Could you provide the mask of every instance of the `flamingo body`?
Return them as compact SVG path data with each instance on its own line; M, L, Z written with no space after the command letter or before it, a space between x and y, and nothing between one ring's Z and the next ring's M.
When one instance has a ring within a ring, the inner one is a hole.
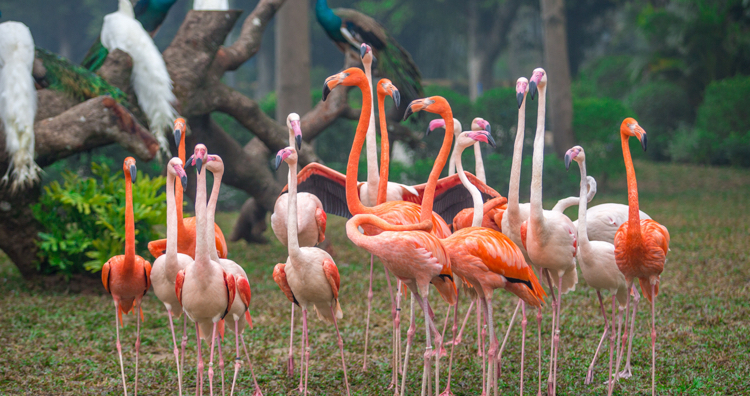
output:
M589 208L587 214L588 232L589 238L593 241L605 241L610 243L614 243L615 235L622 224L628 221L628 205L612 203L605 203ZM643 211L639 211L639 217L642 219L651 219L651 217ZM573 225L578 226L578 220L576 220Z
M327 217L324 210L321 202L315 195L308 193L299 193L297 198L298 228L299 230L298 235L300 246L314 246L325 239L325 233ZM271 217L271 223L273 231L277 238L283 245L288 246L287 231L287 222L288 194L283 194L277 200L274 207L274 212Z

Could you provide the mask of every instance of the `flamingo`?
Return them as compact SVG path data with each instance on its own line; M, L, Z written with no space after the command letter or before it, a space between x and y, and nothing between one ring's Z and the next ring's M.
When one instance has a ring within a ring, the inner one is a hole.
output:
M154 262L150 278L153 285L155 294L164 305L167 311L174 347L174 353L177 365L179 394L182 395L181 368L177 347L172 316L179 317L182 313L182 307L176 294L175 287L175 280L179 271L183 270L194 261L191 257L177 252L177 221L175 197L175 180L179 176L182 186L187 186L187 177L183 168L183 162L178 158L172 158L167 165L167 182L166 186L167 194L167 253L158 257ZM185 337L186 323L182 333ZM184 345L183 343L182 355L184 356Z
M296 190L297 160L297 151L292 147L288 147L279 151L276 157L276 169L283 160L289 165L289 192L287 224L289 256L285 264L277 264L274 269L273 278L289 300L302 308L304 357L301 364L305 367L304 380L304 388L300 387L306 396L309 364L309 341L307 323L307 313L309 308L313 308L319 319L334 324L341 356L347 393L350 393L344 356L343 342L338 329L337 319L344 318L339 302L340 276L337 268L331 256L324 250L314 247L300 247L297 235L297 194ZM302 370L300 370L300 385L302 385Z
M588 209L587 214L587 221L589 224L589 239L596 241L602 241L614 243L615 234L621 225L628 220L628 205L613 203L607 203L594 206ZM639 211L639 218L644 219L652 219L649 215L642 211ZM578 220L573 223L577 226ZM592 177L589 181L591 184Z
M102 266L102 282L106 291L113 296L116 313L116 344L120 363L124 394L127 396L127 392L122 355L122 350L119 337L119 329L123 313L128 314L135 307L134 313L136 317L137 327L137 333L135 347L136 354L134 395L137 395L138 381L138 360L140 344L140 322L143 318L141 303L142 298L147 292L150 286L150 278L151 266L149 262L135 254L135 237L132 192L132 183L136 180L137 171L135 158L126 157L123 164L123 171L125 175L125 254L112 257Z
M218 262L226 272L234 276L236 288L236 296L240 297L235 299L224 321L235 334L236 343L235 354L235 370L230 395L233 394L240 364L239 353L239 342L241 338L244 351L249 364L255 387L254 396L263 396L256 379L242 333L246 325L252 326L252 321L249 311L249 304L251 297L251 292L247 275L243 268L232 260L220 258L215 249L209 249L211 260ZM207 155L206 169L214 175L213 187L207 208L207 224L214 223L216 207L224 169L224 163L219 155ZM211 242L216 240L215 228L206 227L206 244L210 246ZM221 345L221 339L219 339L219 347L220 367L223 375L224 366ZM222 378L222 390L223 388L223 376Z
M315 195L305 192L297 194L298 210L298 238L300 246L309 247L315 246L324 241L327 217L320 200ZM282 193L276 201L271 219L272 228L277 238L283 245L288 247L287 212L289 195ZM289 132L289 146L301 149L302 137L300 126L300 116L296 113L290 113L287 118L287 125ZM290 343L287 372L289 376L293 375L294 368L293 351L294 305L292 302L290 326Z
M489 352L491 368L496 366L492 360L498 347L494 334L494 323L492 311L492 295L495 288L503 288L516 295L526 303L539 308L546 294L530 266L526 263L520 250L509 238L496 230L480 226L483 220L481 195L476 187L472 185L464 175L461 158L461 153L468 147L480 142L488 143L494 147L494 140L488 131L463 132L458 136L455 148L457 152L455 165L464 185L474 197L474 209L472 227L464 228L441 240L451 258L451 267L454 273L478 293L487 313L491 343ZM451 395L450 386L450 363L447 387L441 395ZM523 395L523 359L524 353L522 348L521 393ZM453 334L455 339L457 308L454 308L454 319ZM525 304L524 309L523 332L525 340ZM494 371L490 368L490 379L494 378ZM487 381L487 393L493 381Z
M577 225L578 239L577 260L584 278L589 286L596 289L604 322L604 331L586 375L584 384L588 385L593 382L593 371L600 349L605 339L609 333L610 349L609 378L612 378L612 366L615 344L615 325L616 299L620 307L625 307L628 290L625 278L617 266L615 260L615 248L612 243L603 241L590 241L588 236L587 227L588 218L587 213L587 204L585 196L587 189L587 180L585 158L585 153L582 147L576 146L567 151L565 157L566 168L569 168L570 162L574 161L578 163L581 174L581 192L578 213L579 221ZM610 291L612 299L612 318L611 331L609 328L601 293L602 289Z
M196 235L195 231L196 221L196 217L183 218L183 189L177 188L175 193L177 205L177 227L178 253L186 254L194 259L196 246ZM186 154L185 148L186 124L184 118L177 118L174 123L174 131L173 135L178 149L178 156L185 164ZM218 225L214 224L216 236L215 245L220 258L227 258L228 254L228 248L223 234ZM149 242L148 247L149 252L156 258L165 253L167 242L166 238L153 241ZM182 341L185 343L186 339Z
M614 241L616 262L619 269L624 274L629 290L633 284L634 278L638 278L643 294L651 302L652 320L651 339L652 361L652 395L655 395L655 344L656 340L655 319L655 300L659 290L660 275L663 270L669 248L670 235L666 227L651 219L640 219L637 184L635 173L628 143L629 137L634 136L640 140L644 152L647 147L647 134L634 118L627 118L621 123L620 134L623 154L627 175L629 210L628 221L622 224L616 233ZM609 391L611 395L618 375L621 352L617 360L617 367L615 371L615 380L611 382ZM630 296L628 293L625 312L628 312Z
M213 395L213 363L214 341L217 335L217 325L219 334L223 336L224 325L222 321L232 307L235 296L235 277L225 271L221 265L210 258L210 248L204 236L196 239L196 260L178 273L176 280L176 292L185 313L196 325L196 338L198 342L197 371L197 383L196 394L203 389L203 362L201 352L201 339L205 340L211 347L208 375L210 392ZM208 160L206 146L202 144L197 144L194 150L194 154L188 161L190 165L195 165L198 172L196 198L196 236L205 235L207 222L206 207L206 176L205 167Z
M38 173L42 170L34 161L34 133L33 126L37 108L37 95L32 75L32 71L35 55L33 38L28 27L20 22L9 21L0 24L0 123L4 126L5 134L5 145L10 161L7 172L0 181L0 185L6 184L11 176L11 190L15 191L31 186L39 180Z

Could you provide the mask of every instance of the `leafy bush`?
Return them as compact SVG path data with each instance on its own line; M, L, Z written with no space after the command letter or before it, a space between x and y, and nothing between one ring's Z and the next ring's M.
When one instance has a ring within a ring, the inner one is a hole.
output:
M122 171L111 172L109 166L92 163L91 167L94 178L81 178L70 171L63 175L64 181L62 185L55 181L46 186L39 202L32 207L34 216L44 226L45 231L40 233L39 258L49 264L49 271L62 273L66 275L88 271L97 272L110 257L123 254L125 237L124 223L125 209L125 186ZM147 243L160 237L153 229L156 224L164 224L166 211L165 194L161 190L165 185L165 177L151 178L140 172L133 187L133 199L137 253L148 258Z
M712 82L706 89L703 102L697 110L696 127L706 131L710 131L721 138L727 138L732 133L742 133L750 131L750 114L747 110L750 105L750 76L740 76Z
M717 165L728 165L744 167L750 167L750 132L741 133L733 132L726 138L721 138L717 134L698 128L690 130L683 130L678 132L669 147L669 153L672 160L679 162L699 163Z
M592 62L581 68L578 78L573 87L574 93L576 97L582 97L591 96L617 98L624 98L629 92L632 86L631 76L632 74L632 57L627 55L612 55L597 58Z
M475 107L477 115L489 121L492 127L492 132L498 146L495 152L506 156L512 156L518 118L518 108L516 96L515 87L509 87L507 88L494 88L486 91L476 100ZM533 134L536 126L537 108L537 101L531 101L530 96L527 96L526 113L526 133L525 137L533 139Z

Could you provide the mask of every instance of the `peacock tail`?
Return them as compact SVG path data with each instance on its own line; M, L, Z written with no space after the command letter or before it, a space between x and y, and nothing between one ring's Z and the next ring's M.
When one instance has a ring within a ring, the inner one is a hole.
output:
M105 61L107 57L109 52L102 44L99 38L97 36L96 42L90 47L83 60L81 66L90 71L95 72L102 66Z

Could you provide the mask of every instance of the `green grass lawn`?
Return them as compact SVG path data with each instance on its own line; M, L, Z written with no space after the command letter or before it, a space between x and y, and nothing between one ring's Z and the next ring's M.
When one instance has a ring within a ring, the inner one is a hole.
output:
M672 240L657 302L657 394L734 395L750 393L750 248L750 171L640 162L636 164L640 190L641 209L669 228ZM27 285L22 280L4 255L0 260L0 394L59 395L122 394L115 340L113 303L97 279L77 286L56 278ZM369 370L362 372L362 363L369 257L346 239L343 219L330 217L327 236L342 278L341 305L345 314L341 326L352 393L359 395L389 394L390 307L382 265L376 261ZM286 260L287 253L268 229L269 245L229 244L231 258L246 268L251 281L254 328L245 335L259 382L265 395L294 395L299 378L287 378L285 371L289 334L290 305L271 278L273 265ZM595 372L596 386L584 387L585 373L604 326L594 291L580 277L576 290L563 297L558 391L560 395L606 394L607 351L601 356ZM165 309L151 292L144 298L139 392L144 395L176 394L177 379ZM334 327L321 323L313 314L310 321L311 353L309 386L311 395L341 395L345 393ZM633 351L633 377L620 383L615 395L647 394L650 390L650 309L644 298L639 307ZM455 350L452 389L456 395L479 395L482 368L477 359L473 317L462 342ZM520 367L520 326L512 333L499 382L500 394L518 394ZM536 394L536 321L529 317L524 393ZM128 315L121 333L129 393L134 381L135 316ZM418 329L407 382L408 394L419 394L424 332L418 311ZM498 332L504 332L517 299L500 290L495 295L495 315ZM195 386L195 327L190 327L184 379L185 394L193 394ZM625 181L616 181L592 203L626 202ZM543 375L546 381L550 317L549 304L543 313ZM230 333L224 344L227 361L227 387L231 382L234 335ZM250 374L244 365L239 378L239 394L252 394ZM446 303L431 298L440 328L446 313ZM235 214L219 214L218 221L224 230L230 230ZM469 304L464 299L458 307L461 316ZM409 318L402 319L404 340ZM572 207L567 213L574 219L578 211ZM299 342L299 315L294 344ZM448 359L441 360L441 370L444 374Z

